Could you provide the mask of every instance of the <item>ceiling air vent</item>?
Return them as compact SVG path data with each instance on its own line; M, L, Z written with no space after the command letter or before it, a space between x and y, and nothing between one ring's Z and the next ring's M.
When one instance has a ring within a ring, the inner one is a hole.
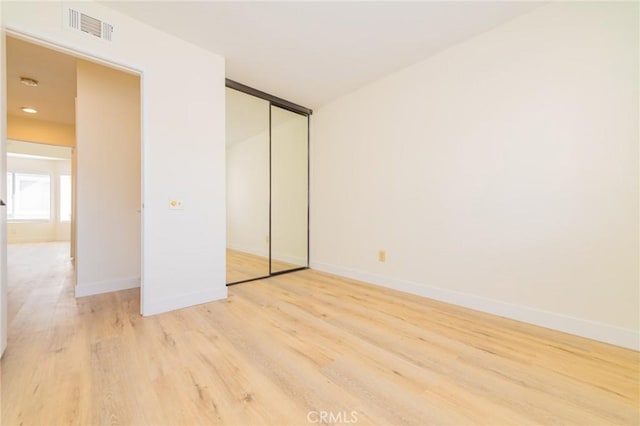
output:
M112 41L113 30L113 26L96 18L92 17L72 8L67 8L65 16L65 24L68 28L79 31L107 41Z

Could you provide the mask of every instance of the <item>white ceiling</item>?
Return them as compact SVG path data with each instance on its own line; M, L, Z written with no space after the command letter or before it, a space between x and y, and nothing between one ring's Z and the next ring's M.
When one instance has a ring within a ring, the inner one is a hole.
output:
M75 123L76 69L76 59L71 56L13 38L7 37L6 45L7 65L7 114L62 123L71 124ZM38 87L29 87L20 83L20 76L36 79L39 83ZM23 106L32 107L38 110L38 114L30 114L20 111Z
M156 1L152 2L106 1L102 3L139 20L225 57L228 78L310 108L314 108L371 82L527 12L543 3L536 2L458 2L452 1L432 2L202 2Z

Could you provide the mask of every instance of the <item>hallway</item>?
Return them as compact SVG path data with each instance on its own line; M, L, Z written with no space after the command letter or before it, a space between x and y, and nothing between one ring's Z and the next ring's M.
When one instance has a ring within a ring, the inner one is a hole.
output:
M50 243L12 244L7 245L7 259L8 269L7 273L8 287L8 338L12 343L20 340L22 335L49 330L50 325L55 323L54 316L62 314L66 304L62 301L73 297L73 265L69 257L69 242L54 242Z

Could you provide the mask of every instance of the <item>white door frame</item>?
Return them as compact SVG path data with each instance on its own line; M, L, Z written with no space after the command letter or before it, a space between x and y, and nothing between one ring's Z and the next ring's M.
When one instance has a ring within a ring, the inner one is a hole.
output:
M1 90L0 105L2 113L0 119L0 199L6 200L6 145L7 141L6 116L6 37L9 36L81 59L96 63L128 73L138 75L140 79L140 104L141 130L140 139L141 161L141 196L140 205L141 253L140 276L140 313L142 309L144 297L144 219L145 215L144 206L144 125L143 91L144 83L144 71L129 65L115 62L60 45L54 41L44 39L10 27L1 27L0 32L0 86ZM7 268L6 213L6 208L0 212L0 358L4 352L7 342Z
M2 111L0 119L0 196L4 204L6 201L6 128L6 40L4 28L0 28L0 111ZM7 248L6 237L6 208L0 206L0 315L0 357L3 355L7 344L7 323L8 319L7 306L7 257L6 252ZM1 10L2 6L0 3L0 20L2 15Z

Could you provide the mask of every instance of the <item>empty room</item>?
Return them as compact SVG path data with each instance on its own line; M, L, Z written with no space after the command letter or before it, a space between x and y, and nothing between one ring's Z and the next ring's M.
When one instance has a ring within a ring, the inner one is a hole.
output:
M302 425L325 424L437 425L636 425L640 423L640 6L638 2L271 2L1 1L0 98L0 276L1 424L6 425ZM59 95L46 95L64 79L74 88Z

